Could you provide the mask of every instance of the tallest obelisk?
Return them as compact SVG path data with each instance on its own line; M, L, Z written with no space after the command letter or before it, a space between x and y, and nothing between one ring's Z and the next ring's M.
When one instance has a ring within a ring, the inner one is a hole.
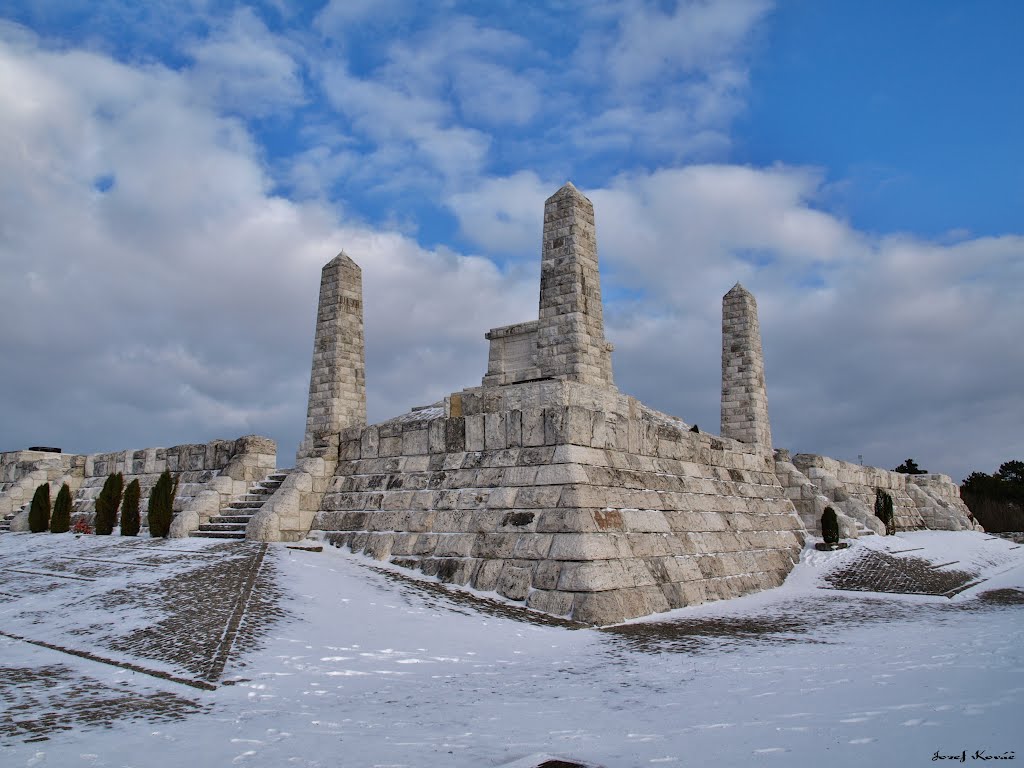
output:
M543 232L539 318L537 345L537 365L542 376L598 385L612 385L611 346L605 339L593 204L570 183L566 184L545 202Z

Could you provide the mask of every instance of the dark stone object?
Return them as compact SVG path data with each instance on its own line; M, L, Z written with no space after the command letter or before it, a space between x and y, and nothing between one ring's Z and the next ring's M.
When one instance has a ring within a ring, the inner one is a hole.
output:
M27 450L34 451L56 453L62 453L62 449L58 447L33 446Z
M831 543L825 542L815 542L815 548L820 551L831 551L848 548L850 543L844 542Z

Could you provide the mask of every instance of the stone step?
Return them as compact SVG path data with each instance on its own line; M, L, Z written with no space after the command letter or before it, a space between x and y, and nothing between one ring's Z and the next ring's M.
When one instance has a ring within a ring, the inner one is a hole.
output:
M210 519L210 523L236 523L247 524L251 519L253 515L249 514L241 514L239 515L219 515Z
M267 496L264 494L258 494L248 493L230 503L231 505L246 504L253 504L260 505L267 500Z
M244 531L246 527L246 523L224 522L226 523L216 522L210 522L199 526L199 531L208 531L212 532L219 531Z
M245 531L204 531L199 531L191 532L191 536L195 537L242 540L245 540Z

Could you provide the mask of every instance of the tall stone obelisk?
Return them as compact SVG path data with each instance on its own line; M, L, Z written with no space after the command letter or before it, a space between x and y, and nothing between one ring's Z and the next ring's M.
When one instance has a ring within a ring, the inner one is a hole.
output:
M305 435L298 452L299 459L314 455L316 449L337 443L337 435L345 427L366 425L365 354L361 268L342 251L322 268Z
M755 446L762 455L772 458L772 442L768 412L763 353L755 297L738 283L723 297L722 343L721 435Z
M545 202L542 249L541 281L537 346L537 363L541 376L599 385L612 385L611 344L605 341L593 204L570 183L566 184Z

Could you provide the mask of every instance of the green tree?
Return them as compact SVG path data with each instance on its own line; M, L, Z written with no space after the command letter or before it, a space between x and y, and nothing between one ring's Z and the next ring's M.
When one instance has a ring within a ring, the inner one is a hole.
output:
M1012 486L1017 486L1021 492L1024 492L1024 462L1017 460L1011 460L1000 465L998 470L995 475L999 480Z
M893 471L905 474L913 475L928 474L927 470L921 469L917 464L914 459L909 458L904 461L904 463L895 468Z
M120 505L124 482L122 473L116 473L108 476L96 501L95 530L97 535L111 535L113 528L117 525L118 509Z
M50 522L50 531L53 533L64 533L70 530L72 506L72 499L70 489L66 482L61 487L54 503L52 516Z
M970 510L973 517L989 532L1024 531L1024 462L1016 459L1002 463L995 473L991 475L981 472L974 472L964 479L961 486L961 497Z
M173 515L173 501L176 493L177 481L172 479L169 471L165 470L160 476L150 495L148 504L147 517L151 537L167 538Z
M133 479L125 489L123 498L121 520L121 536L136 536L140 528L140 503L141 491L138 479Z
M29 520L29 528L32 533L46 532L50 522L51 505L50 500L50 490L47 482L37 487L30 505Z
M833 507L827 506L824 510L821 520L821 525L822 535L825 543L834 544L839 542L840 536L839 525L837 515Z

